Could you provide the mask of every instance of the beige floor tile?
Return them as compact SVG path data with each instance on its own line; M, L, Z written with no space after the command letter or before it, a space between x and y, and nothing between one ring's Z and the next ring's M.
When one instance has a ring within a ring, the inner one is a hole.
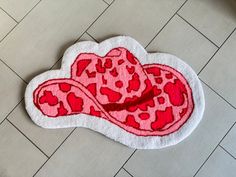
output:
M9 123L5 120L0 126L0 176L3 177L31 177L46 160L46 157L34 146L21 134Z
M199 30L210 39L219 46L220 46L230 33L232 32L236 25L236 12L235 10L236 6L236 2L233 0L189 0L183 7L180 11L179 14L183 17L190 23Z
M215 46L199 33L183 20L178 16L176 15L167 25L161 32L152 42L147 48L148 51L154 51L170 53L175 55L179 57L189 64L196 72L199 72L201 69L205 64L211 57L217 49L217 47Z
M66 176L75 177L79 176L94 177L94 176L111 177L115 175L115 174L123 164L133 151L133 149L126 147L90 130L82 128L77 128L56 153L52 157L39 172L35 177L62 177Z
M25 88L25 83L14 73L4 64L0 61L0 98L1 96L0 103L0 123L7 115L20 101L23 97L24 92Z
M83 41L94 41L93 38L92 38L86 33L84 33L80 38L78 41L78 42ZM60 60L56 62L57 63L53 65L52 69L60 69L61 65L61 58Z
M69 134L73 129L72 128L64 129L45 129L40 127L33 123L33 122L28 115L24 107L24 104L20 104L9 116L8 119L18 128L33 142L45 153L49 156L50 156L63 141Z
M103 40L108 37L111 37L117 35L128 35L135 38L137 40L145 47L149 42L164 25L169 19L177 10L182 4L185 0L175 0L165 1L159 0L153 1L131 0L116 0L109 8L91 27L88 32L99 41Z
M130 173L136 177L154 177L158 176L169 177L177 176L184 177L190 177L194 175L198 169L207 158L235 121L236 117L236 111L207 87L203 84L206 100L206 106L204 115L203 119L198 126L194 132L185 140L179 144L168 148L156 150L138 150L131 158L125 166L125 167Z
M4 39L0 45L0 57L9 65L21 76L28 81L34 76L39 73L50 68L62 54L66 48L74 42L107 6L105 3L100 0L71 0L69 4L67 0L59 0L57 1L41 1L31 12L12 32L8 37Z
M221 144L223 147L224 148L236 158L236 125L234 125L234 126L224 139L221 143Z
M208 160L205 165L204 165L196 176L197 177L231 177L235 176L236 162L236 160L235 160L222 149L219 147L218 147Z
M11 18L2 10L0 8L0 41L6 36L9 31L10 33L10 31L16 24L16 22Z
M208 84L216 91L220 94L228 101L236 107L236 73L235 75L236 62L235 57L236 59L236 31L235 31L218 52L208 64L200 74L200 78L202 79Z
M19 22L39 1L39 0L7 0L0 0L0 7L1 7L10 14L13 18Z
M114 177L132 177L123 169L121 169L117 175Z
M83 41L94 41L94 39L86 33L84 33L80 38L78 41L78 42Z

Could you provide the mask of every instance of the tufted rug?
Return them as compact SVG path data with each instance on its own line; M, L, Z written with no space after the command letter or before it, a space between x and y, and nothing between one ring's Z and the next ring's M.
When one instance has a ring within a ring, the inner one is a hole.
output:
M181 141L189 135L195 129L202 117L205 104L203 90L200 82L194 71L185 63L175 56L164 53L147 53L145 49L136 41L133 38L125 36L118 36L106 40L100 43L88 41L76 43L66 50L64 54L60 70L53 70L42 73L31 80L26 89L25 96L25 103L27 112L35 123L41 127L48 128L85 127L97 131L114 140L133 148L144 149L155 149L173 145Z

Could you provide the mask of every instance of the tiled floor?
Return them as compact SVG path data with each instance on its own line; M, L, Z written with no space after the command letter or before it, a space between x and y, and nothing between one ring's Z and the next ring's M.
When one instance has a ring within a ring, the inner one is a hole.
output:
M184 177L233 177L236 173L236 54L236 0L230 0L130 0L41 0L0 0L0 138L0 177L61 177L96 177ZM79 128L48 130L36 126L29 118L24 108L23 96L25 87L28 81L37 74L48 69L60 68L60 59L65 49L78 40L92 40L99 41L115 35L129 35L137 39L150 52L158 51L172 53L186 61L198 74L202 81L206 99L206 108L203 119L192 135L178 145L160 150L137 150L126 147L90 130Z

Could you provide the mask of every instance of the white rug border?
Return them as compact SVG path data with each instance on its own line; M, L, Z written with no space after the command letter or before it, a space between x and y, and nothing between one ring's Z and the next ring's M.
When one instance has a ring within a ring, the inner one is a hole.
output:
M25 101L26 109L32 120L38 125L44 128L55 128L78 127L83 127L91 129L103 134L108 137L114 140L133 148L142 149L157 149L177 144L191 134L194 129L196 128L203 116L205 105L204 95L201 83L198 77L190 66L175 56L164 53L147 53L146 51L137 41L130 37L126 36L118 36L106 40L100 43L89 41L80 42L73 45L67 49L63 56L61 68L60 70L52 70L42 73L31 80L27 86L25 93ZM49 118L41 113L35 106L33 102L33 92L38 86L40 84L49 79L62 78L70 78L70 67L79 53L89 52L90 53L94 53L98 55L103 56L112 49L118 47L124 47L131 51L139 60L143 64L149 64L156 63L168 65L174 68L184 75L192 90L194 102L195 106L190 118L188 120L179 130L171 134L164 136L139 136L132 134L113 124L108 121L84 114L74 115L63 117L59 117L56 119Z

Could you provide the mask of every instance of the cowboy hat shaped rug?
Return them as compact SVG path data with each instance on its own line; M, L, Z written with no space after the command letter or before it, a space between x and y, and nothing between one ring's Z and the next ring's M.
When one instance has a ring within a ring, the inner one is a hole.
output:
M188 136L196 127L202 118L205 104L203 90L200 82L194 71L185 63L175 56L164 53L147 53L145 49L136 41L133 38L125 36L118 36L106 40L100 43L86 41L77 43L68 48L64 54L60 70L52 70L42 73L31 80L26 89L25 96L25 101L26 109L32 120L39 126L47 128L85 127L101 133L108 137L133 148L144 149L156 149L176 144Z

